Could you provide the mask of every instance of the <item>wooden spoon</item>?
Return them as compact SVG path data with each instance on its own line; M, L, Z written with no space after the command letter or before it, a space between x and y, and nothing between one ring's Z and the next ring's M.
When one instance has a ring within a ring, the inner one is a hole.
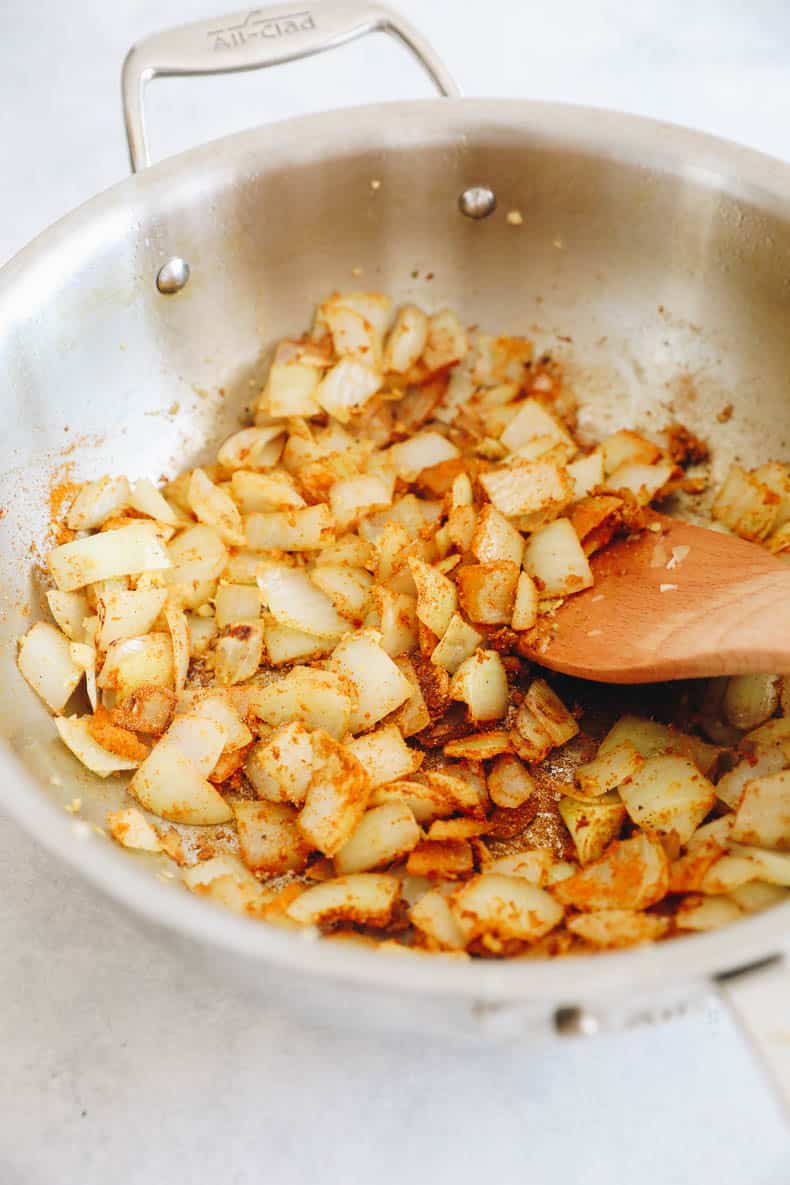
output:
M537 628L522 651L542 666L594 681L624 684L735 674L790 672L790 567L753 543L657 514L653 519L662 528L643 531L636 539L618 541L592 558L595 587L566 599L550 622L550 629Z

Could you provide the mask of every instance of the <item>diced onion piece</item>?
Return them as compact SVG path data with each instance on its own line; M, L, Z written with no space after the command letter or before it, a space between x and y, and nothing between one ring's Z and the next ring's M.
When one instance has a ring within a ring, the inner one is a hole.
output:
M492 650L479 650L472 656L464 660L453 675L450 686L450 696L465 703L472 719L480 722L500 719L506 715L508 703L508 685L506 672L499 653Z
M486 861L484 865L484 871L488 874L495 874L520 878L531 884L542 887L548 882L549 874L554 861L552 853L546 849L536 849L528 851L521 852Z
M468 351L469 346L466 332L455 313L446 308L429 317L427 340L423 353L423 359L430 372L462 362Z
M106 650L114 642L147 634L152 628L165 604L167 593L165 587L133 590L108 590L97 597L97 610L99 621L97 645L100 650Z
M521 404L515 416L502 433L500 440L509 451L516 452L527 460L537 460L546 453L558 450L570 459L577 451L574 441L559 420L546 410L537 399L529 398Z
M105 778L116 772L136 769L139 762L126 757L119 756L108 751L98 744L91 735L89 728L92 717L75 717L56 717L54 722L61 739L79 761L90 771L100 777Z
M778 718L772 719L743 737L740 748L749 755L759 756L774 747L783 745L790 740L790 716L785 716Z
M411 685L393 661L380 646L380 635L370 629L343 638L332 654L331 665L333 670L349 679L357 691L357 702L353 709L349 726L353 733L369 729L385 716L400 706L412 693Z
M260 619L261 603L260 591L256 586L243 584L221 583L215 596L215 613L217 628L222 629L228 626L244 622L256 622Z
M427 708L424 695L411 660L405 655L400 655L395 659L396 665L409 683L410 695L397 711L393 719L398 725L403 736L408 737L418 733L429 724L431 718Z
M96 667L96 651L94 647L82 643L74 642L70 644L71 659L85 672L86 682L86 690L91 707L95 712L98 701Z
M411 852L420 840L420 829L412 813L404 803L392 801L367 811L362 818L351 836L335 855L335 869L340 875L374 870L399 860Z
M411 908L409 916L412 923L429 941L443 949L458 951L466 946L465 934L455 917L446 896L437 890L429 890Z
M21 640L17 660L19 670L30 686L51 710L56 713L62 710L81 680L84 668L73 659L69 639L51 624L41 622L34 625Z
M525 570L519 573L510 626L513 630L520 631L531 629L537 622L539 602L539 595L537 587L531 576Z
M733 727L746 731L752 731L773 716L779 704L778 676L764 675L733 676L728 682L723 704L724 712L728 721Z
M363 569L357 569L346 566L335 566L325 565L310 571L310 579L332 602L338 613L352 621L360 622L367 610L373 577Z
M518 566L508 561L494 561L486 563L466 565L458 569L456 580L461 607L472 622L486 624L508 624L512 616L519 576Z
M770 461L753 470L751 476L778 496L778 504L773 525L774 532L784 526L790 519L790 470L787 465L776 461Z
M473 761L479 761L490 760L503 754L512 752L512 745L508 731L503 729L496 729L472 734L447 742L443 749L445 756Z
M637 910L646 908L663 898L668 889L668 862L662 844L641 832L628 839L613 842L602 857L579 872L555 885L553 891L557 899L564 904L586 911L615 908Z
M608 846L619 834L626 817L626 810L618 795L612 791L593 801L582 801L569 797L563 797L559 803L559 812L574 842L580 863L584 865L600 858Z
M187 758L190 763L199 774L208 778L215 766L228 740L229 732L225 721L210 710L201 712L199 707L197 711L176 716L166 734L152 752L164 752L165 748L174 749Z
M382 375L365 363L346 356L327 372L315 391L315 397L320 407L342 423L347 423L353 412L359 410L380 388L382 381Z
M483 639L479 633L457 613L453 613L440 641L431 653L431 662L444 668L451 675L455 673L464 661L472 656Z
M596 487L603 484L604 478L604 472L603 457L601 451L595 451L568 464L567 471L573 483L573 500L577 501L589 494Z
M214 617L203 617L190 613L187 618L190 640L190 656L195 657L205 654L217 633L217 625Z
M258 583L266 607L277 622L321 637L339 637L348 630L348 623L338 614L329 598L314 585L306 571L281 565L273 565L258 575Z
M158 852L162 850L161 843L158 834L142 813L137 808L132 807L109 813L106 820L108 829L113 838L120 844L129 849L153 852Z
M757 912L787 900L788 890L782 887L757 881L750 881L732 889L730 895L741 910L747 913Z
M407 481L414 481L423 470L460 456L460 450L445 437L436 431L424 431L413 436L409 439L393 446L389 450L388 457L398 476Z
M426 345L428 333L428 319L423 311L415 305L407 304L399 309L388 337L384 353L383 364L384 371L403 373L411 369L419 359Z
M124 477L103 477L98 480L86 483L82 486L70 508L66 519L68 527L74 530L83 530L97 528L108 519L117 514L129 504L130 492L129 481Z
M271 665L277 666L303 659L320 657L329 653L335 644L334 639L323 638L285 625L272 624L264 626L264 643L268 660Z
M409 748L404 742L402 734L395 724L390 724L348 742L347 748L363 766L374 788L385 783L407 778L422 765L424 754L418 750Z
M524 698L524 705L532 712L551 739L555 746L561 746L578 734L579 727L575 717L565 706L557 695L543 679L535 679L531 684Z
M741 918L743 914L734 900L727 896L704 897L692 895L683 899L674 916L675 925L679 930L705 931L717 929Z
M543 597L563 597L590 587L593 583L593 577L588 560L569 519L560 518L535 532L527 542L524 557L524 567L536 583Z
M242 682L254 675L261 663L263 652L263 626L261 622L246 622L228 627L221 635L215 644L215 671L218 681L225 686Z
M60 545L48 553L47 562L51 573L59 589L67 592L76 590L94 582L142 572L170 568L171 561L159 535L156 524L143 521Z
M442 880L450 880L465 877L474 871L474 853L468 840L457 840L435 841L426 840L418 844L408 857L406 868L409 876L434 878Z
M709 774L718 759L720 749L695 737L689 736L661 723L626 715L613 726L599 747L598 756L603 756L625 740L629 741L645 759L660 753L673 752L689 757L704 775Z
M674 465L669 461L651 465L631 463L620 466L606 479L606 488L615 491L624 489L630 491L641 505L647 505L668 481L674 471Z
M786 887L790 887L790 853L773 851L747 845L732 843L729 848L735 854L746 857L756 866L756 878L763 882Z
M472 375L475 383L489 387L504 383L510 383L520 387L526 378L526 368L534 353L532 344L527 338L510 336L494 336L486 334L477 334L475 342Z
M658 940L665 934L669 926L669 918L657 915L625 910L612 909L580 914L568 920L567 925L568 930L595 946L605 948L627 947Z
M219 855L185 869L182 875L183 882L192 892L207 897L214 902L244 915L262 916L270 900L270 896L237 856L224 852Z
M176 739L170 737L178 719L163 739L151 752L134 775L129 788L144 808L170 821L188 824L205 825L224 823L232 819L232 811L220 794L204 777L179 745L184 732ZM201 721L202 728L206 728L209 722Z
M599 448L603 460L605 472L608 476L624 465L637 464L647 466L652 465L661 458L661 449L654 443L630 429L621 429L603 440Z
M174 688L174 668L173 647L169 634L155 632L138 637L119 640L109 646L106 657L97 681L99 689L114 691L119 702L123 701L141 686L152 685Z
M163 733L172 721L176 702L174 693L168 688L149 685L141 686L129 697L113 709L111 716L113 722L123 728L144 734L159 735Z
M267 473L254 473L243 470L237 470L232 474L231 485L233 496L244 513L278 510L299 509L306 505L305 500L299 492L292 477L287 473L278 470Z
M737 807L747 783L757 778L778 773L786 768L789 762L783 747L778 745L757 755L740 762L720 779L715 786L717 797L734 811Z
M700 880L699 889L706 894L714 894L727 893L736 888L757 878L757 870L754 864L746 856L731 854L723 854L718 857L705 872Z
M716 795L714 788L689 759L680 756L660 755L649 758L620 789L620 796L633 822L642 827L662 833L675 832L681 844L685 844L715 803Z
M313 506L285 511L260 512L247 515L244 521L244 530L249 548L253 550L275 551L298 551L319 549L334 539L334 520L327 504L320 503Z
M326 881L307 890L287 906L286 913L293 920L301 924L317 926L337 921L344 921L356 924L382 927L388 923L400 894L400 882L396 877L384 874L368 873L359 873Z
M516 809L527 801L536 786L534 780L524 764L517 758L511 755L504 755L496 759L488 775L488 792L495 805L507 809Z
M480 936L491 935L501 940L535 941L549 932L563 919L563 908L550 894L521 878L491 874L484 874L471 879L456 892L451 900L451 909L468 942Z
M182 609L173 604L168 604L165 610L165 617L171 637L173 659L174 689L177 693L184 687L189 669L190 657L190 637L189 628L186 616Z
M540 719L526 704L522 703L518 709L510 736L515 750L519 757L526 761L533 763L541 763L555 746L552 738Z
M302 871L306 865L311 849L300 832L297 822L297 813L294 807L286 804L263 801L237 801L233 806L242 858L247 866L256 874L275 875L287 872Z
M524 540L522 536L503 515L490 504L485 504L477 518L470 545L471 552L480 562L501 561L509 561L521 567L524 551Z
M88 606L85 594L76 592L65 592L55 589L49 589L47 593L47 599L50 611L58 627L71 641L80 642L84 640L83 622L88 615Z
M450 766L447 772L437 769L425 769L424 774L436 808L435 814L443 816L460 810L476 818L484 817L488 803L488 797L485 784L481 779L474 779L463 776L466 772L463 766Z
M344 566L352 568L364 568L371 565L372 545L357 535L347 534L338 538L320 551L315 557L315 565Z
M405 804L420 824L424 824L439 816L452 814L458 807L449 796L443 797L421 782L405 781L395 781L374 789L370 801L370 805L380 805L385 802L401 802Z
M581 793L588 797L595 797L615 789L630 779L642 767L643 759L633 744L627 740L596 756L592 761L579 766L574 773Z
M444 634L455 611L457 602L456 586L436 568L416 558L410 558L408 562L417 590L417 617L435 634L440 637Z
M354 292L336 295L323 303L317 315L326 325L332 336L335 351L338 355L353 354L377 363L381 357L384 334L389 321L391 303L390 298L380 293Z
M217 531L212 526L198 525L181 532L169 545L168 553L172 568L166 574L165 578L168 585L177 586L181 597L187 607L196 608L213 594L211 582L216 580L225 569L228 557L226 549Z
M296 806L303 806L314 767L314 758L311 734L299 720L277 727L268 739L257 744L250 752L245 768L245 772L258 797L274 802L289 802Z
M220 448L217 455L218 462L226 470L233 471L238 469L255 470L268 468L277 464L284 445L284 429L282 425L245 428L229 437Z
M770 488L740 466L733 462L711 508L712 517L743 538L754 541L762 540L768 535L775 523L781 500Z
M324 731L318 729L312 737L315 764L303 807L299 815L299 826L307 841L328 856L335 856L353 833L365 811L371 791L370 779L362 765L346 746L340 744Z
M573 495L573 486L567 471L563 466L551 461L528 462L522 461L511 466L494 469L480 475L480 482L494 506L506 517L549 513L553 518L567 506Z
M224 543L235 546L243 546L246 542L239 509L225 490L213 483L202 469L197 468L192 471L189 485L188 498L190 507L199 521L214 528Z
M320 411L316 395L321 376L321 370L310 364L295 360L288 362L274 361L270 368L266 384L261 399L261 408L265 408L271 416L278 419L288 417L311 417Z
M394 473L390 476L383 473L362 475L339 480L332 485L329 492L332 515L340 529L346 529L368 513L386 508L392 504L394 480Z
M790 769L774 774L756 778L747 782L738 806L731 833L734 840L748 845L783 850L790 850Z
M132 488L129 503L132 508L145 515L159 522L174 526L180 525L180 519L178 514L155 485L148 479L143 478L138 480Z
M322 728L333 737L340 738L349 728L356 701L354 683L340 674L306 667L294 667L284 678L261 689L251 704L251 710L269 725L278 725L300 720L310 729Z
M418 638L417 602L415 597L405 593L392 592L380 585L372 589L380 620L381 646L391 658L395 658L407 653L417 646Z

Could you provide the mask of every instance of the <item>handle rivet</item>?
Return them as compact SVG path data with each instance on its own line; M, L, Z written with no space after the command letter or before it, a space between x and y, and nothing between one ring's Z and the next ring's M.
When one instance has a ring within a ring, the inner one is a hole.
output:
M494 212L496 205L496 197L493 191L487 186L470 186L459 195L458 204L461 213L474 220L479 220L487 217Z
M167 295L175 294L184 288L190 277L190 268L188 263L180 257L173 257L161 266L156 278L156 286L160 293Z
M556 1009L553 1019L555 1031L562 1036L590 1036L596 1034L600 1029L600 1023L597 1017L577 1006L564 1006Z

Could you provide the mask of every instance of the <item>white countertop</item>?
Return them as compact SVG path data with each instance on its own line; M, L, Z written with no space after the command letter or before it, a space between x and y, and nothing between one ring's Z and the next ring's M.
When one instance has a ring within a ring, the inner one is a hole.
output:
M520 1185L714 1185L787 1185L788 1138L771 1095L720 1005L660 1026L589 1041L484 1051L310 1029L304 1022L187 976L176 958L44 855L15 825L0 818L0 1054L0 1185L145 1185L170 1181L195 1185L347 1185L439 1180ZM556 0L544 5L503 0L472 7L448 0L402 0L398 5L436 45L468 94L523 95L608 105L690 124L790 158L790 10L776 0L746 4ZM214 0L130 0L123 4L41 1L5 13L0 95L4 155L0 193L0 262L65 211L126 174L117 85L122 55L133 40L158 27L217 14ZM157 155L266 119L331 106L428 93L417 71L396 47L379 38L261 76L156 84L149 107Z

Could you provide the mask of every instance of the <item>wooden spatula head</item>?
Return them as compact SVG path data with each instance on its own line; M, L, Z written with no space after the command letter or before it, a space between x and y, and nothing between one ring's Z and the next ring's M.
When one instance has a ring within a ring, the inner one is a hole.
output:
M546 628L540 628L525 648L527 655L545 667L586 679L625 684L732 674L779 673L790 670L790 567L754 543L656 514L654 526L633 539L619 541L592 558L595 587L566 600Z

